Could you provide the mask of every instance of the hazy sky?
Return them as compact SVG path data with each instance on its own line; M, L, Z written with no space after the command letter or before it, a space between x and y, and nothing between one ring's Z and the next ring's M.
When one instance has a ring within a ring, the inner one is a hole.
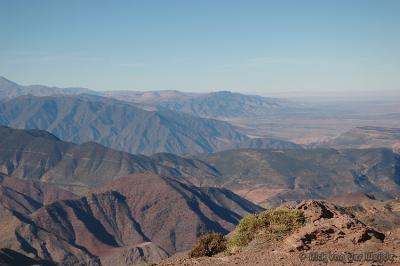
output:
M0 0L0 75L22 84L41 84L59 86L79 86L97 89L130 89L141 90L172 89L192 91L228 90L262 93L288 91L324 91L400 90L400 0L354 1L350 0L284 1L218 0L152 1L46 0L25 1L13 0Z

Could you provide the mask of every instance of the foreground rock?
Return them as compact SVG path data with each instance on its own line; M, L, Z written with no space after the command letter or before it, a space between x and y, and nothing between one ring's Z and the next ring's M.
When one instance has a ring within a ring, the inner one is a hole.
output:
M297 250L308 250L315 246L320 246L329 242L334 243L341 243L350 245L354 245L368 241L372 241L383 242L385 235L368 226L356 219L350 214L346 213L344 209L328 203L317 201L304 201L296 206L296 209L303 211L307 223L295 233L288 237L285 242L288 246L288 251Z
M309 200L288 208L302 210L306 223L282 240L267 241L261 238L255 239L239 252L229 255L220 254L213 257L206 257L191 259L184 257L167 259L157 265L257 265L376 265L400 265L400 253L398 247L400 243L400 234L394 233L396 224L392 223L392 232L386 234L375 228L358 220L351 212L354 209L341 207L326 202ZM397 211L398 206L394 207L392 202L391 207ZM364 213L369 211L364 209Z

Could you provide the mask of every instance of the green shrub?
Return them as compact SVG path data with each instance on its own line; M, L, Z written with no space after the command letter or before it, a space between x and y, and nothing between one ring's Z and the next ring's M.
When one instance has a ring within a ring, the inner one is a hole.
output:
M226 247L227 241L224 235L219 233L212 233L201 236L192 250L190 251L189 256L190 258L206 256L210 257L218 253L225 251Z
M257 216L253 215L249 215L241 220L240 222L236 227L234 232L232 236L229 240L229 245L238 246L244 246L248 244L254 237L257 232L261 226L260 221Z
M296 228L304 224L304 217L302 211L285 208L278 208L263 212L262 212L257 215L250 215L241 220L232 235L227 244L230 250L234 249L236 247L241 247L245 246L253 240L258 235L264 237L268 240L279 239L287 235Z
M278 239L283 237L287 235L295 229L299 227L304 224L305 220L302 212L298 210L289 209L285 208L279 208L268 211L260 213L258 217L260 220L264 221L267 225L263 227L263 229L261 233L269 238L273 238Z

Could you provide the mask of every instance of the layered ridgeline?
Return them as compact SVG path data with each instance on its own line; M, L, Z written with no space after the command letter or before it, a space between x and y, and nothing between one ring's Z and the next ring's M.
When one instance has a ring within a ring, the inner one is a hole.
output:
M83 95L79 96L49 96L45 97L23 96L0 102L0 124L23 129L39 129L46 130L63 140L79 143L94 141L109 147L133 153L148 154L159 152L168 152L180 154L191 153L207 153L229 149L250 147L255 148L300 148L300 146L289 142L265 138L251 138L237 131L233 126L228 123L216 120L201 118L178 112L168 111L146 111L136 107L129 103L91 95Z
M233 229L243 216L261 211L262 209L227 190L214 188L200 188L166 177L153 174L139 174L119 178L92 191L85 196L80 198L57 189L51 185L5 177L0 178L0 210L2 214L0 222L0 261L6 265L14 265L30 259L36 262L31 264L90 265L122 265L156 261L167 257L172 254L189 249L195 243L197 236L210 231L226 233Z
M195 165L199 169L204 169L207 174L201 175L192 174L201 178L192 178L191 182L198 185L225 187L246 198L265 207L276 206L287 201L312 198L317 199L324 199L339 194L357 191L368 193L382 199L391 199L399 196L400 186L400 156L389 149L379 148L381 149L352 149L340 151L332 149L286 150L259 150L255 149L233 150L187 158L183 161L179 157L169 154L159 154L152 156L162 164L179 168L189 173L190 165Z
M168 176L182 182L198 186L225 187L256 203L267 207L274 206L287 201L311 198L327 198L339 194L358 191L373 194L378 198L389 199L399 195L400 175L400 156L389 149L354 149L339 151L332 149L288 150L267 150L253 149L231 150L218 153L184 157L167 153L159 153L150 157L134 155L110 149L92 142L80 145L64 142L47 132L35 130L18 130L0 127L0 173L19 178L41 180L53 183L66 189L79 193L87 191L92 187L97 187L117 177L134 173L144 173L149 172Z
M51 87L40 85L35 85L23 86L16 83L5 78L0 76L0 100L9 99L20 96L25 95L47 96L54 95L67 95L74 94L87 93L96 94L96 92L83 88L63 88Z
M45 131L37 130L21 130L4 127L0 127L0 172L5 175L22 179L37 180L46 181L76 192L81 193L110 180L115 177L135 173L150 172L162 174L169 174L179 178L179 173L175 170L161 165L146 156L136 155L110 149L96 143L91 142L80 145L61 141L53 135Z

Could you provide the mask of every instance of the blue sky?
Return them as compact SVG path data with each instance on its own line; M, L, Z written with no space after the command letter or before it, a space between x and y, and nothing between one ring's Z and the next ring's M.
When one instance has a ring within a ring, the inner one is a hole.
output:
M328 91L377 91L400 90L400 0L368 0L268 1L204 0L169 1L142 1L46 0L25 1L13 0L0 0L0 75L22 84L43 84L63 87L78 86L96 89L124 89L145 90L174 89L188 91L230 90L265 94L287 91L323 92Z

